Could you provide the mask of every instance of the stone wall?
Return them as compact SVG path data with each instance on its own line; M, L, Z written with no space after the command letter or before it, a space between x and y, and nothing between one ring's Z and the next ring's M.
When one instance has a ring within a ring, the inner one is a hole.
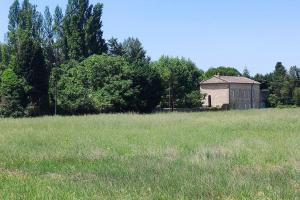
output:
M230 108L235 109L244 109L259 108L260 106L260 86L257 84L231 84L230 87ZM251 97L252 94L252 99Z
M208 101L208 97L210 94L211 98L212 107L221 107L226 104L229 104L229 85L227 84L204 84L200 86L201 94L205 94L206 95L203 104L204 102L203 106L207 107L209 105Z

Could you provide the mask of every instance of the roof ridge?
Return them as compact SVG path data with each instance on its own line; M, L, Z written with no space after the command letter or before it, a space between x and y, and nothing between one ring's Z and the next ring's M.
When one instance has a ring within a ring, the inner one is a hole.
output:
M228 83L230 83L230 82L224 79L222 79L220 75L214 75L214 77L219 79Z
M261 84L261 83L250 78L243 76L225 76L213 75L210 79L202 81L201 83L205 84L208 83L222 83L229 84L233 83L250 84ZM215 81L212 81L212 79L215 79Z

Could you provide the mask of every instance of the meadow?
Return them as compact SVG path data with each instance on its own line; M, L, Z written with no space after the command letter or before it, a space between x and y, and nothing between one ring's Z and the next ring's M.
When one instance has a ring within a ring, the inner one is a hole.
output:
M226 199L300 199L300 109L266 109L259 110L198 113L175 113L144 115L127 114L63 117L47 117L27 119L0 119L0 199Z

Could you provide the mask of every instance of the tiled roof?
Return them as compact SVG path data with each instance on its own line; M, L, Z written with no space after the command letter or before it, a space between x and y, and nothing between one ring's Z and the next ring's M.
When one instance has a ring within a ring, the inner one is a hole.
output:
M217 75L205 81L201 82L201 84L213 84L228 83L232 83L249 84L261 84L258 82L253 80L246 77L238 76L219 76Z

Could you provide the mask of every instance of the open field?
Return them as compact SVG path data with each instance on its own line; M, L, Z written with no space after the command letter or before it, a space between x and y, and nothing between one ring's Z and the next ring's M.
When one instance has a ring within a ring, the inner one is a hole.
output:
M0 199L295 199L300 198L300 109L236 111L213 113L185 113L142 115L132 115L128 114L73 117L50 117L31 119L0 119Z

